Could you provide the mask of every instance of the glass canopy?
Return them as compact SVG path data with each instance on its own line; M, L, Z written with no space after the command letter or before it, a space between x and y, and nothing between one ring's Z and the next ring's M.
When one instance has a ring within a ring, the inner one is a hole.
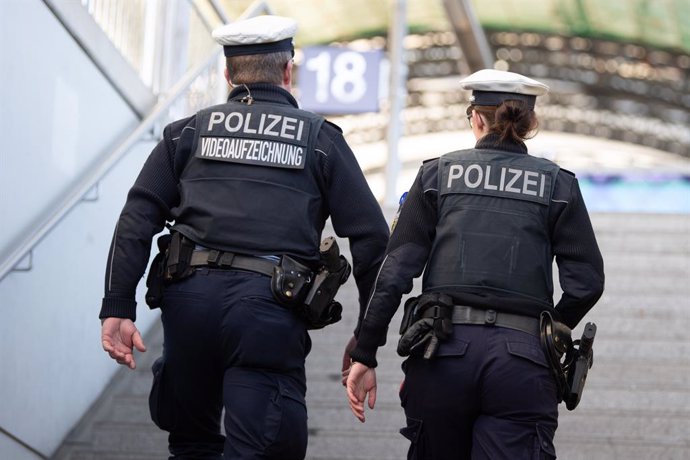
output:
M662 48L690 51L690 0L494 0L488 1L474 0L472 4L480 22L485 28L516 31L536 31L563 35L610 39ZM392 1L352 0L269 0L269 4L276 14L294 17L300 24L297 40L301 45L347 39L380 33L386 29ZM411 31L448 30L449 26L442 0L407 0L408 12L408 25ZM221 3L231 17L235 17L251 4L252 0L222 0Z

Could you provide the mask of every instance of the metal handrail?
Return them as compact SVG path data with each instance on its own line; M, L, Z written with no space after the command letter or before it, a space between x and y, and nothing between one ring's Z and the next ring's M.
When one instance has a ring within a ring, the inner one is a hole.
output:
M156 104L133 132L110 153L85 173L81 177L68 192L63 200L33 226L31 231L25 234L22 240L0 263L0 281L4 278L67 214L77 203L81 201L83 196L97 184L102 178L142 137L164 115L166 111L187 89L198 76L220 58L221 48L215 50L207 59L197 66L189 70L170 90L167 97Z
M0 281L18 265L21 261L67 214L124 156L163 115L168 108L176 102L183 93L202 72L219 60L222 53L219 47L205 60L200 64L186 72L182 78L167 92L167 97L156 104L133 132L101 161L85 173L81 177L67 193L64 199L55 206L53 210L40 219L7 256L0 260ZM254 16L264 12L272 12L269 6L265 0L256 0L237 19L241 19ZM215 11L223 21L229 21L221 6L217 3L210 0Z

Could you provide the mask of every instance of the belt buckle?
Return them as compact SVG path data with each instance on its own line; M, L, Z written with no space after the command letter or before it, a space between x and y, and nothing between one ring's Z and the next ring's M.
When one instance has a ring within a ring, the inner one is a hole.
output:
M489 309L485 311L485 324L490 325L494 325L496 322L497 316L497 312L494 310Z

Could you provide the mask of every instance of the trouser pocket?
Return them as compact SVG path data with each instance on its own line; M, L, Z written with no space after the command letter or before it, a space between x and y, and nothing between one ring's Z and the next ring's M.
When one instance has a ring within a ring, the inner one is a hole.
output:
M556 455L555 448L553 444L554 431L544 426L537 424L536 427L536 431L533 460L552 460L556 459Z
M407 460L431 460L431 453L425 441L424 430L424 425L422 420L415 419L408 416L406 418L407 426L400 429L400 434L410 441L410 447L408 451Z
M225 455L229 458L255 459L262 458L289 460L303 459L306 453L307 437L307 415L304 397L301 391L288 383L289 378L253 371L248 371L234 368L227 371L224 387L225 423L226 440Z
M175 426L175 419L174 402L171 397L171 391L165 377L166 371L165 361L163 357L159 357L153 364L152 368L153 378L153 382L149 397L149 404L150 414L153 421L160 429L167 431L172 431Z

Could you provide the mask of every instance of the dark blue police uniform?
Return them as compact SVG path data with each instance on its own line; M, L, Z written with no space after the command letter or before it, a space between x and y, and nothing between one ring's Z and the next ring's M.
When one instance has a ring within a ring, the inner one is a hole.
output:
M274 85L260 83L237 86L227 102L166 126L163 139L152 152L129 194L119 219L108 258L105 295L99 317L135 318L135 290L148 262L152 237L162 230L166 221L175 221L172 229L194 242L198 251L217 250L271 263L277 256L288 255L308 266L317 261L322 229L330 216L336 235L350 240L354 276L362 302L368 297L388 239L388 226L353 154L337 126L298 108L295 100L286 90ZM312 345L305 325L295 314L275 301L267 274L244 268L198 266L190 276L168 285L164 290L161 309L164 329L164 351L153 367L155 377L150 399L151 415L160 428L169 431L170 451L174 458L245 459L258 458L299 459L305 456L307 437L305 359ZM221 434L220 421L223 408L225 437Z
M424 272L422 292L448 294L454 303L452 335L441 343L432 360L414 352L403 364L405 379L400 395L408 423L400 432L411 441L408 459L512 459L555 458L553 439L557 425L558 389L540 342L538 317L545 310L572 329L599 299L603 289L603 263L584 202L574 175L549 161L528 156L524 143L500 140L497 134L487 134L470 150L454 152L424 163L404 202L358 336L358 346L349 354L356 361L375 368L377 348L385 343L387 327L404 293L411 292L412 280ZM558 265L563 296L554 306L551 266L554 256Z

